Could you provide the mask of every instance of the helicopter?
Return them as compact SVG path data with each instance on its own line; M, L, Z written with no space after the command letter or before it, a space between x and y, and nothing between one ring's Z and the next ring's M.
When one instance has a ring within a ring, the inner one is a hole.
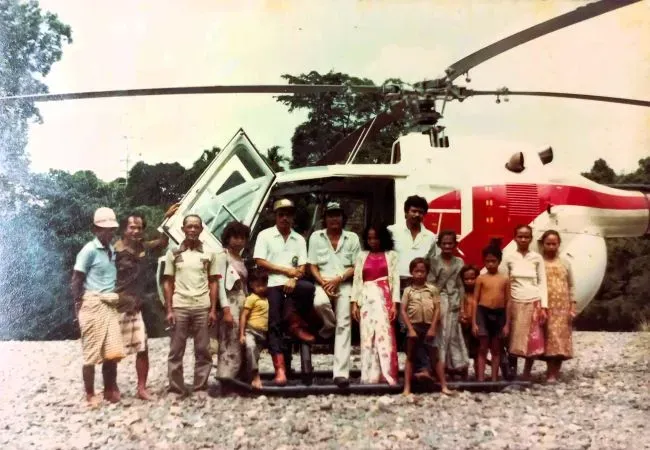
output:
M640 1L636 0L602 0L588 4L497 41L450 65L440 77L407 85L360 86L354 85L269 85L203 86L83 92L64 94L26 94L0 98L0 102L21 101L51 101L132 96L254 93L303 95L325 93L381 94L389 107L344 138L327 152L316 165L275 173L242 128L227 143L183 198L176 213L161 224L160 228L177 246L183 239L181 228L183 217L190 213L199 214L205 223L201 238L210 249L219 250L221 232L230 221L237 220L251 227L251 238L268 225L270 207L274 200L285 197L293 198L301 205L300 212L307 215L302 231L306 236L320 225L325 202L333 200L345 205L349 217L348 228L359 233L370 222L396 223L403 220L402 205L408 196L415 194L427 198L429 208L422 224L436 234L443 230L454 230L458 237L458 252L466 262L482 267L481 249L496 240L505 252L514 248L513 229L518 224L531 225L536 240L548 229L557 230L562 236L561 255L572 262L578 311L582 311L596 295L604 278L607 262L606 238L650 235L650 186L603 186L553 164L553 149L523 149L501 154L476 152L476 146L452 144L446 128L440 124L446 105L454 101L462 102L472 96L497 96L497 102L516 96L553 97L650 107L650 101L615 97L558 92L495 90L475 90L455 84L456 80L478 65L515 47L558 30ZM385 127L400 120L409 124L408 133L401 136L386 151L386 164L359 164L359 155L364 146ZM162 259L158 269L158 281L163 272Z

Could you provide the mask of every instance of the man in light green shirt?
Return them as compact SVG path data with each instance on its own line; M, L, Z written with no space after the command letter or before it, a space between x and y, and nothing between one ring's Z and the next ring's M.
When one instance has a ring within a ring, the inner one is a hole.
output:
M205 250L199 237L203 228L201 218L197 215L187 215L184 220L182 229L185 235L185 239L177 250L167 251L163 285L168 321L171 327L171 341L168 362L169 391L184 395L188 394L183 377L183 358L187 340L191 333L194 340L195 360L194 383L194 391L206 391L212 363L209 347L209 333L208 328L216 322L216 309L218 293L218 283L216 257L215 253Z

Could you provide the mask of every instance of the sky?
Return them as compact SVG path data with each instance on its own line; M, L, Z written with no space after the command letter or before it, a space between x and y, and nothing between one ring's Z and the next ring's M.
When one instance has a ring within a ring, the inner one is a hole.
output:
M196 0L185 2L166 0L132 1L40 0L41 8L53 12L72 28L74 42L64 47L62 58L44 79L52 93L99 90L229 84L285 84L280 75L332 70L369 78L379 84L392 76L411 82L438 77L455 61L503 37L573 9L587 2L573 1L435 1L399 0L264 1ZM208 147L223 146L242 127L260 151L279 144L289 154L293 129L307 117L303 111L291 114L269 94L220 95L118 98L40 103L44 123L31 125L28 148L34 169L92 170L105 181L124 176L128 163L178 162L188 168ZM480 153L517 141L541 149L553 146L556 164L578 171L588 171L596 158L604 158L617 172L635 170L639 159L650 155L650 108L563 99L515 97L496 105L494 97L477 97L447 105L444 120L452 145L470 141ZM470 72L472 89L543 90L650 99L650 2L641 2L539 38L483 63ZM466 84L463 76L455 82Z

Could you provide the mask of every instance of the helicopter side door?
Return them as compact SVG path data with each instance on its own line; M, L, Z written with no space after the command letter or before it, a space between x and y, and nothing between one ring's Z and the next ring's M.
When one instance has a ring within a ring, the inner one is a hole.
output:
M228 223L235 220L249 226L254 223L268 195L276 175L254 146L244 131L240 129L200 176L183 198L177 211L173 216L162 223L160 230L170 237L170 246L179 245L184 239L182 228L183 218L189 214L196 214L201 217L204 227L200 238L209 249L219 252L222 248L221 234ZM159 294L162 302L161 280L164 269L164 258L160 258L158 265L157 277Z

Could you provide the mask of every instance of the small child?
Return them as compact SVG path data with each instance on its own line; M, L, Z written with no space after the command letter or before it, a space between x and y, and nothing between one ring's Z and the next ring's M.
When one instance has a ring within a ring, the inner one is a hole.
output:
M246 299L240 318L239 326L240 336L240 343L246 347L246 357L247 367L251 374L252 378L251 386L259 390L262 386L258 366L260 351L264 346L267 338L269 305L266 297L268 280L268 272L258 268L250 272L248 278L250 288L252 292Z
M487 353L489 348L491 355L491 375L492 381L497 381L503 343L502 338L508 336L510 324L510 286L509 279L497 271L502 258L502 251L497 247L490 245L483 250L484 264L487 272L478 277L475 288L477 305L473 315L472 324L472 333L479 338L479 346L477 368L477 381L484 381Z
M459 316L459 322L461 323L466 346L468 350L468 355L474 362L474 367L475 377L478 373L478 351L479 343L478 338L472 334L472 326L474 314L477 305L476 298L474 293L476 280L480 272L476 266L472 265L465 265L460 272L460 277L463 283L464 289L464 298L461 306L461 310ZM463 374L463 379L466 381L468 377L467 369Z
M425 282L430 268L429 263L425 258L416 258L409 264L409 270L412 277L411 285L404 290L401 305L401 312L404 323L408 331L407 338L407 359L405 369L404 394L408 395L411 391L411 380L413 376L413 363L418 350L424 346L428 351L431 363L435 368L435 372L439 380L443 393L448 395L453 392L447 388L444 370L444 362L438 358L438 353L436 336L440 317L440 295L438 289L433 285Z

